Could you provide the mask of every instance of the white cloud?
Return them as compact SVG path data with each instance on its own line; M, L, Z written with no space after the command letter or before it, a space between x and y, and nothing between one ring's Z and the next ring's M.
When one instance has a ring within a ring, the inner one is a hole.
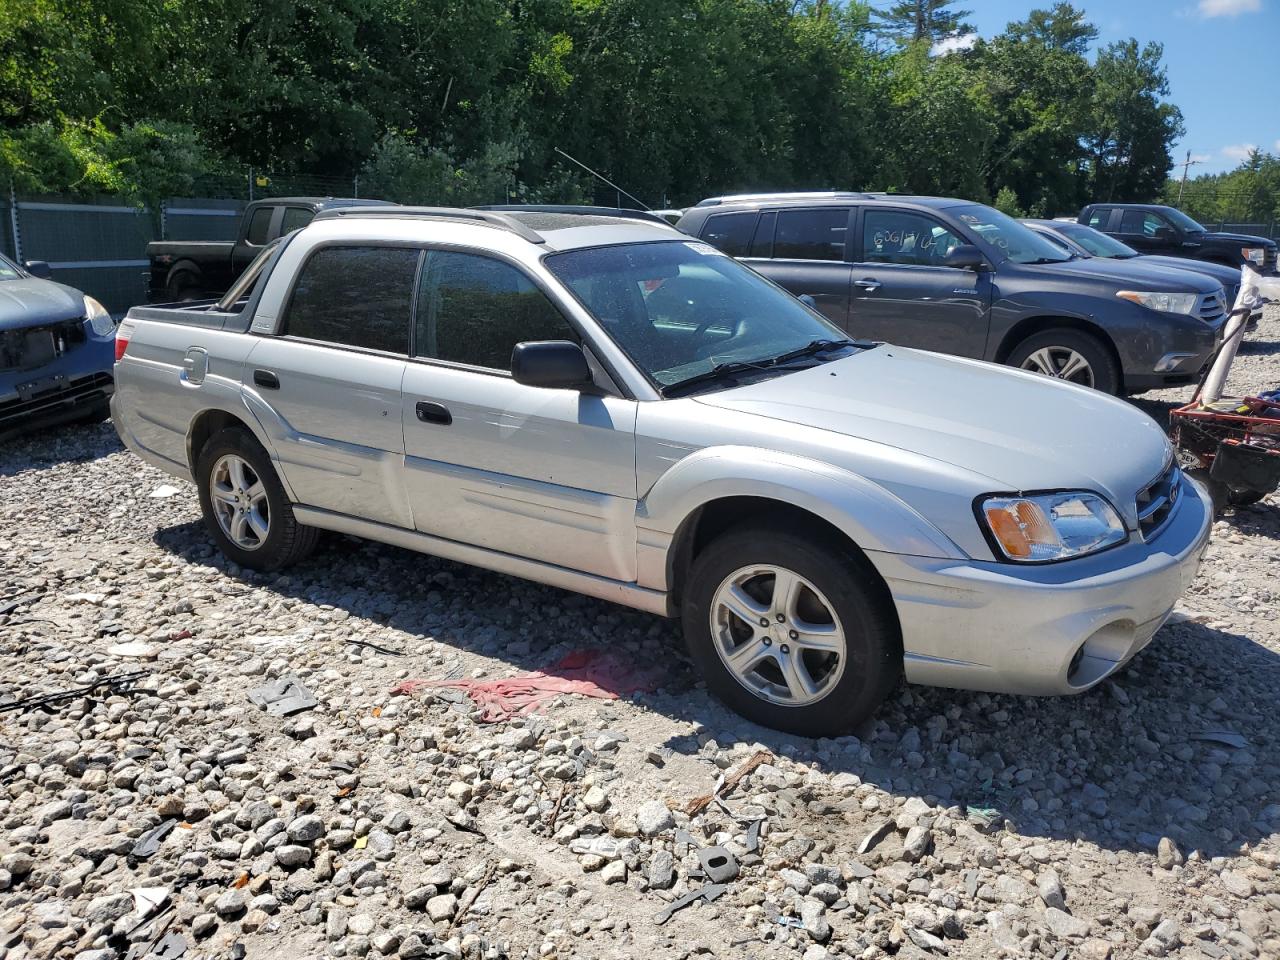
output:
M1235 17L1241 14L1259 12L1262 8L1262 0L1198 0L1197 8L1200 15L1205 18L1211 18L1223 16Z
M962 35L958 34L947 37L935 43L931 49L931 55L940 56L971 49L977 42L978 38L976 34L971 33Z
M1192 154L1191 158L1190 158L1193 163L1202 164L1211 161L1213 158L1211 154Z
M1249 154L1258 147L1254 144L1245 143L1225 146L1220 151L1222 155L1231 160L1242 161L1248 158Z

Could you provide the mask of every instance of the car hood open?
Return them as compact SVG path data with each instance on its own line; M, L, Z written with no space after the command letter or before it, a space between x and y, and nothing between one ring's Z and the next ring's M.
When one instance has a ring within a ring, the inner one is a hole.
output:
M837 361L733 389L696 396L701 403L817 428L905 450L991 478L993 492L1069 489L1093 490L1107 496L1132 525L1135 519L1135 495L1167 466L1171 447L1155 421L1125 402L1093 390L1006 367L884 344Z
M83 295L72 288L50 281L34 278L23 278L12 280L0 281L0 330L10 330L38 326L82 318L86 315Z

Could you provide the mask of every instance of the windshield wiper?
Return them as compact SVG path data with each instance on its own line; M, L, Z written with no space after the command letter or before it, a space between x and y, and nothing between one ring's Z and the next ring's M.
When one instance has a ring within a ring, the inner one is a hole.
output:
M789 361L839 348L853 345L852 341L844 340L818 339L811 341L804 346L761 362L767 362L770 366L785 363Z
M1062 258L1060 259L1054 258L1041 257L1024 263L1027 265L1038 265L1068 262L1073 258Z
M754 371L756 372L773 370L788 362L833 349L854 345L854 341L842 340L819 339L811 341L804 346L773 357L750 361L728 361L717 364L709 370L664 387L660 390L664 397L674 396L679 391L705 383L725 379L733 380L739 375Z

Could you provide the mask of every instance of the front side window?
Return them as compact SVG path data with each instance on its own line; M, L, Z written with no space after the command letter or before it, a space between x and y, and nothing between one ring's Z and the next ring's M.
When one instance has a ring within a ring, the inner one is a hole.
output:
M925 266L941 266L946 254L964 241L931 218L914 212L894 210L867 210L864 214L860 261L868 263L886 263Z
M818 314L753 271L700 242L664 241L585 249L550 255L543 261L585 306L602 328L653 382L663 389L735 361L761 365L786 353L836 341L842 350L848 338ZM776 375L795 368L760 366L758 376Z
M270 221L275 208L266 206L257 208L254 212L249 223L246 238L246 242L251 245L260 246L266 243L268 237Z
M971 231L995 254L1021 264L1032 264L1064 262L1072 258L1062 249L1019 222L993 208L978 204L965 204L946 208L946 213L963 224Z
M778 214L773 247L773 257L777 259L796 259L840 261L844 259L845 245L849 216L848 208L822 208L799 210L782 210Z
M737 257L746 256L752 241L758 215L756 211L738 213L718 214L709 217L700 235L702 239L731 256Z
M577 340L576 333L543 292L520 269L499 260L476 254L448 251L428 251L418 290L414 355L509 372L513 348L522 341Z
M20 278L21 274L15 266L2 256L0 256L0 280L12 280Z
M323 342L407 355L415 278L421 251L416 249L373 246L325 247L312 254L299 274L286 312L284 334Z
M304 227L314 219L315 213L310 209L298 207L287 207L284 212L280 231L281 236L300 228Z
M1118 240L1095 229L1081 225L1063 225L1061 232L1092 255L1099 257L1125 259L1138 256L1137 251Z
M1094 209L1090 214L1088 225L1099 230L1105 230L1111 214L1111 208L1102 208L1098 209Z

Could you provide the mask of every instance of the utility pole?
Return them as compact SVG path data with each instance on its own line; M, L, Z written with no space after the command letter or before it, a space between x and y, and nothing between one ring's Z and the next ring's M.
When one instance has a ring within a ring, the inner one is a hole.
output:
M1187 178L1189 167L1200 163L1202 161L1193 161L1191 158L1191 151L1187 150L1186 159L1181 166L1183 170L1179 188L1178 201L1177 201L1180 208Z

